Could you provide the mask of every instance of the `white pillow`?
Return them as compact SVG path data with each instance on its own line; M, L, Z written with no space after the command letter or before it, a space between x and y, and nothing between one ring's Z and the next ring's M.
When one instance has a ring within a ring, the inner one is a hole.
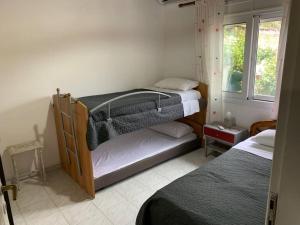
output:
M193 128L183 123L172 121L173 122L169 122L157 125L150 127L150 129L166 135L176 138L180 138L184 136L193 132Z
M155 87L169 89L176 90L180 90L185 91L190 90L198 86L200 82L191 80L180 78L166 78L154 84Z
M263 131L258 134L255 136L251 139L259 144L271 147L274 147L275 145L275 140L276 130L272 129L268 129L268 130Z

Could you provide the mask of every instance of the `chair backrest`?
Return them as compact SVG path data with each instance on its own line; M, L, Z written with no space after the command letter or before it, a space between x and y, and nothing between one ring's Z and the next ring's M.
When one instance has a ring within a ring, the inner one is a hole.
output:
M276 129L277 124L277 120L272 120L268 121L259 121L251 125L250 130L250 135L253 136L254 136L259 133L267 129Z

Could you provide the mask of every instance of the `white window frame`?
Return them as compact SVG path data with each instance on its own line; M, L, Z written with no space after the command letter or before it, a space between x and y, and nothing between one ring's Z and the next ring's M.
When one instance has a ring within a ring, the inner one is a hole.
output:
M245 49L244 58L244 71L243 76L242 91L241 93L231 92L226 91L224 87L224 79L223 82L223 92L224 100L228 102L235 102L239 103L244 102L255 102L266 103L275 101L275 97L271 96L258 95L254 95L256 65L258 45L259 31L259 24L260 20L277 20L282 18L283 14L282 8L275 8L273 9L252 11L250 12L231 15L226 15L224 21L224 26L238 24L242 23L246 23L247 28L246 29Z
M246 35L245 40L244 61L244 70L243 74L242 91L241 93L233 92L226 91L224 87L223 88L224 97L226 98L239 99L246 99L247 97L247 92L249 69L250 59L250 55L246 53L251 52L251 48L252 30L248 28L252 26L253 22L251 14L242 14L240 15L235 15L227 16L225 17L224 26L229 25L239 24L246 23ZM223 81L223 85L224 85L224 80Z
M256 96L254 92L255 86L255 76L256 70L258 45L259 33L259 28L260 22L261 20L268 21L274 21L280 19L282 19L282 13L278 12L273 12L271 13L266 13L258 15L254 15L253 18L254 23L253 26L253 39L252 37L253 42L252 49L252 59L251 59L249 83L248 98L252 100L257 100L273 102L275 101L275 96L257 95Z

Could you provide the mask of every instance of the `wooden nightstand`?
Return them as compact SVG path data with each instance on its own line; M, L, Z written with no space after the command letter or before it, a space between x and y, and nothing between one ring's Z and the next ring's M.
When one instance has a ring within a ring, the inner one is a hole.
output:
M249 135L248 129L243 128L239 127L227 128L223 129L223 130L218 127L219 125L223 126L222 123L211 123L213 124L208 124L204 126L204 130L205 146L205 155L207 156L209 155L208 150L210 150L210 152L216 152L223 153L228 150L233 146L246 139L250 136Z

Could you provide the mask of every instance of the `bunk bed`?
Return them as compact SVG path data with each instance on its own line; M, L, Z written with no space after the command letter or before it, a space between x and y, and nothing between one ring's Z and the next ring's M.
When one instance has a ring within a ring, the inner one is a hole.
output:
M179 105L183 105L177 93L152 89L140 89L124 92L78 98L74 98L69 94L61 94L57 88L57 94L53 95L53 103L61 166L91 197L95 197L95 192L107 186L144 170L164 161L195 149L200 146L203 136L202 132L206 117L206 106L208 94L208 86L200 82L198 87L193 90L201 94L200 111L193 113L186 113L186 110L179 110ZM174 120L187 125L193 128L194 133L176 139L150 129L149 127ZM112 150L117 153L113 155Z
M272 133L272 135L266 135L262 133L257 133L267 129L272 129L276 128L276 121L262 121L252 125L250 130L252 137L240 143L214 160L190 173L180 178L158 191L145 202L139 212L136 223L138 225L181 225L185 224L192 225L232 225L243 224L260 225L265 223L266 210L268 197L269 181L271 170L275 136L275 130L267 130L267 133ZM271 138L270 144L267 145L261 140Z

